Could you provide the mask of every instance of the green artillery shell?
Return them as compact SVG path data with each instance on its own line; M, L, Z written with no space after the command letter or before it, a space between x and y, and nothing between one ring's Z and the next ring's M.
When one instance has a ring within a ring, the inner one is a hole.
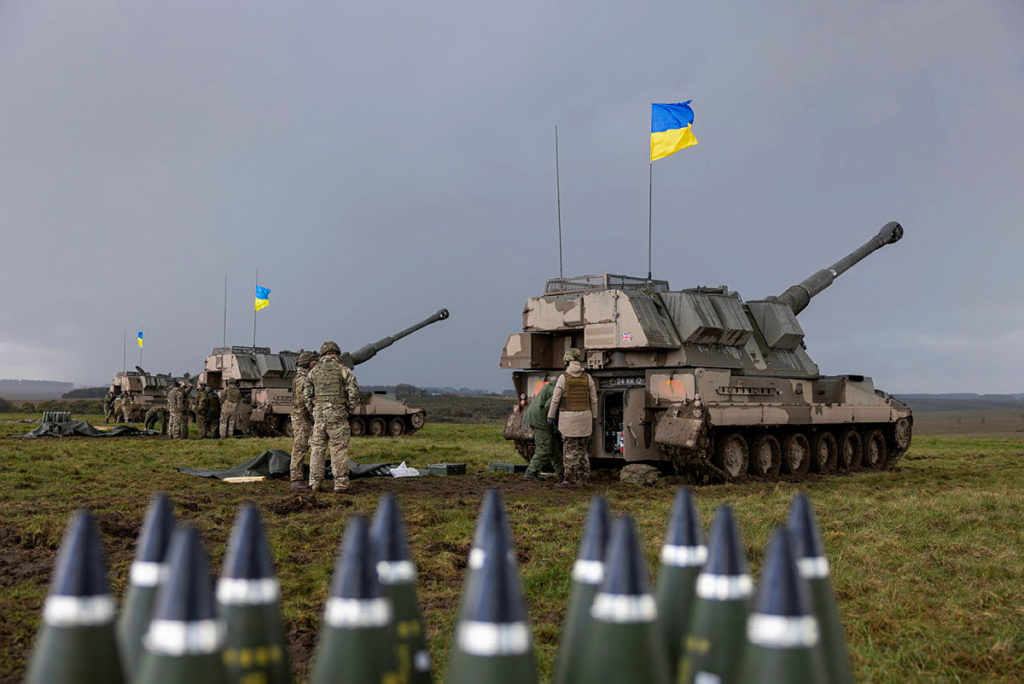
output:
M604 560L610 523L610 514L607 500L599 495L592 498L577 558L572 568L572 585L567 613L555 666L554 684L566 684L569 680L569 673L577 670L582 659L587 654L586 634L590 617L590 609L598 589L604 579Z
M55 565L49 593L44 603L42 624L31 655L25 678L26 684L59 684L112 682L118 684L124 680L116 639L114 625L116 607L107 579L103 553L93 518L88 511L80 510L75 513L64 535Z

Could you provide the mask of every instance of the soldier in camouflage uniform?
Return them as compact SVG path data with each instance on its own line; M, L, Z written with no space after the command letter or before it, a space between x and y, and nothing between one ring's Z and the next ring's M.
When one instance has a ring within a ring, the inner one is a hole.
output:
M113 409L114 397L113 389L111 389L106 394L103 401L103 407L105 419L105 423L109 425L109 421L114 415Z
M161 422L160 435L166 435L168 428L168 412L166 408L161 406L154 406L149 409L145 415L144 424L145 429L149 430L154 429L157 422Z
M548 424L554 426L556 415L558 420L558 428L564 439L564 480L555 487L564 488L577 487L590 477L589 448L593 427L598 413L597 394L595 382L582 368L583 355L579 349L570 348L563 357L567 369L556 381L548 413Z
M200 383L199 387L194 396L192 402L192 409L195 415L199 437L202 439L208 437L210 430L210 425L208 417L208 410L209 396L206 391L206 383Z
M242 396L235 380L230 380L227 387L224 391L221 403L220 428L220 434L221 438L225 438L234 436L236 425L238 407L242 400Z
M125 393L122 400L122 408L123 422L127 424L132 422L132 412L134 408L134 400L131 393Z
M113 416L115 424L122 422L123 416L122 410L123 400L121 395L116 396L112 403Z
M167 399L167 406L170 417L170 423L169 427L171 439L186 439L188 428L188 416L187 395L182 381L178 381L168 392Z
M220 398L216 392L211 388L207 387L205 392L207 396L207 410L206 414L209 431L212 438L219 438L219 424L221 412L221 403Z
M313 426L310 441L311 446L309 487L315 491L320 489L325 469L325 453L329 443L334 479L334 491L338 493L347 491L349 484L348 449L350 437L349 411L358 404L358 386L354 373L340 361L340 348L334 341L327 341L321 346L318 364L308 375L303 391L306 406L313 416Z
M292 387L293 407L291 413L291 422L293 433L293 446L291 454L290 471L291 488L297 490L308 490L303 471L303 461L309 449L309 439L313 423L312 415L307 408L305 402L304 389L307 382L309 372L316 363L318 356L317 352L302 351L298 357L296 374Z

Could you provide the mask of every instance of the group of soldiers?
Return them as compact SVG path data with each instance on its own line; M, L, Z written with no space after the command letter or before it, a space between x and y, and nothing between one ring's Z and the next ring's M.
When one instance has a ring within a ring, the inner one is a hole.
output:
M563 358L565 370L554 383L547 382L525 410L523 421L532 427L535 450L524 477L526 481L538 481L540 472L548 469L555 474L559 481L555 486L562 489L580 487L590 478L589 444L598 413L597 393L595 381L582 367L583 355L578 348L569 348Z
M160 422L160 433L174 439L187 439L190 421L196 423L200 439L234 436L238 406L243 399L235 381L229 381L227 388L219 394L204 383L199 383L198 388L193 388L180 379L167 391L165 405L154 405L147 410L142 421L146 430L155 429ZM136 399L130 391L116 396L111 389L104 398L105 422L126 423L137 422L132 415L136 409Z

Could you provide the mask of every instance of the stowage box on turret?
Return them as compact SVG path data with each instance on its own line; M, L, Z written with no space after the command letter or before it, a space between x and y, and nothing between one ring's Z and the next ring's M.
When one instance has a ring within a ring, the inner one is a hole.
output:
M599 389L599 411L590 456L635 461L671 460L680 471L692 472L706 480L736 481L749 476L768 479L803 476L807 473L892 468L911 442L912 420L910 408L874 387L871 379L860 375L823 376L807 353L797 315L837 277L872 252L903 237L903 227L892 221L859 249L775 297L746 301L724 287L671 290L667 281L606 274L548 280L543 296L528 299L523 312L523 331L509 336L500 359L501 368L517 369L513 375L517 394L530 398L561 373L563 352L571 347L580 348ZM523 455L530 453L529 430L505 431Z
M295 375L298 352L284 351L274 354L266 347L215 347L205 361L204 370L199 379L215 389L222 389L229 380L236 380L243 395L243 403L239 406L238 425L243 432L262 435L291 434L292 384ZM352 435L393 436L414 432L425 425L425 409L410 407L404 402L380 392L365 392L360 394L360 404L351 411L349 420ZM351 368L368 360L400 339L426 326L449 317L448 309L442 309L426 319L406 329L360 348L354 352L342 352L341 362Z

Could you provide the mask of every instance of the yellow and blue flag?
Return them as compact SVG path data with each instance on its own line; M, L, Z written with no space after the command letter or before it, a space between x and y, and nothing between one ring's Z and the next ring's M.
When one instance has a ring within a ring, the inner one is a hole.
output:
M143 348L143 339L144 335L142 330L137 333L137 342L139 349Z
M652 103L651 130L651 162L669 156L680 150L698 143L692 129L695 114L689 104L692 100L680 103L668 104Z
M269 297L271 290L267 288L256 285L255 294L254 310L259 311L269 305Z

